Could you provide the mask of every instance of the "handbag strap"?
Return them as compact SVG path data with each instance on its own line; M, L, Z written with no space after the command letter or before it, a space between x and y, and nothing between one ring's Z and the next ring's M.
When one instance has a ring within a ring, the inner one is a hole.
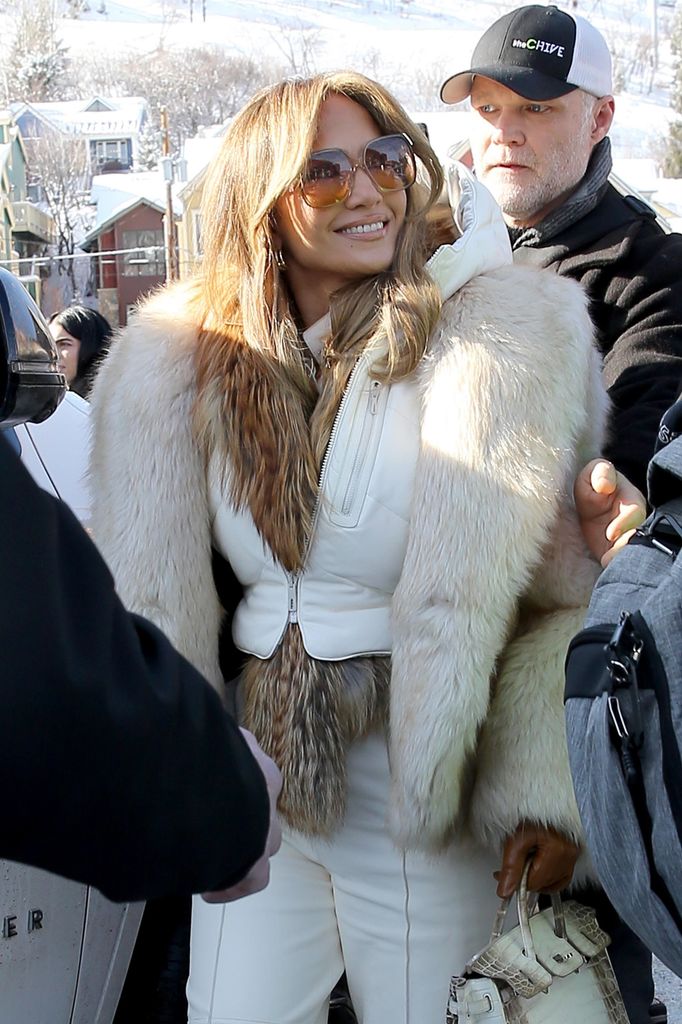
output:
M532 855L526 861L516 896L517 911L525 956L537 961L532 933L530 926L530 914L528 887L528 877L532 862ZM564 907L559 893L551 893L551 899L554 921L554 931L557 936L564 939L567 937ZM501 900L500 905L497 911L491 937L491 945L502 935L509 906L511 902L511 897L507 897Z
M533 858L530 856L526 862L516 896L517 911L521 933L524 953L530 959L537 961L529 918L528 881L528 877Z

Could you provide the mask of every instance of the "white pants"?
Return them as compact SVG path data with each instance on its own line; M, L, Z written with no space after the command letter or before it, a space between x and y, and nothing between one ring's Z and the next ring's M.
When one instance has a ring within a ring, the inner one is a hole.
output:
M289 830L272 865L270 886L263 892L233 904L209 905L196 896L193 909L190 976L188 986L189 1022L195 1024L326 1024L329 994L345 968L359 1024L443 1024L450 977L489 940L497 903L493 873L500 859L470 844L458 844L434 859L396 849L385 828L389 778L385 738L374 735L354 745L349 754L347 811L344 824L331 842L309 839Z

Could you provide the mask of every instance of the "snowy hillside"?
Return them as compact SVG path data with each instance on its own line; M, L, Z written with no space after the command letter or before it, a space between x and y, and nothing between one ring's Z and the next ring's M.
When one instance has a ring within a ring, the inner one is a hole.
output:
M154 51L206 44L220 45L228 52L275 64L290 74L343 66L357 68L384 82L413 110L417 104L413 98L415 82L419 82L419 109L444 110L438 99L438 86L447 74L466 65L482 28L518 3L512 0L444 0L204 0L54 0L60 13L59 33L73 60L81 53L139 53L141 60L154 61ZM653 0L578 0L578 12L591 19L605 34L615 56L620 99L613 139L620 157L648 157L667 128L671 70L668 38L673 9L658 1L655 27L652 20ZM11 16L0 16L1 39L11 38Z
M91 0L77 18L64 16L62 23L65 41L75 50L93 48L151 50L161 42L165 45L194 45L204 42L219 43L234 52L277 56L288 43L290 34L302 31L315 36L315 56L319 67L328 67L376 52L382 62L403 68L468 54L480 30L503 13L518 5L512 0L462 0L456 5L450 0L260 0ZM579 0L577 10L603 30L613 48L620 53L629 48L632 62L640 36L652 34L651 0ZM668 34L671 8L659 3L657 29L662 42ZM57 0L63 13L78 3Z

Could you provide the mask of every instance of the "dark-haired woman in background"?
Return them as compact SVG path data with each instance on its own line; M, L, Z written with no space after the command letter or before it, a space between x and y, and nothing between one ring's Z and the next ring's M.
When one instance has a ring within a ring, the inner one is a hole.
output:
M70 389L87 400L99 365L107 351L109 342L113 332L111 326L104 316L94 309L79 305L74 305L54 314L49 321L50 330L57 346L60 359L60 369L65 373Z

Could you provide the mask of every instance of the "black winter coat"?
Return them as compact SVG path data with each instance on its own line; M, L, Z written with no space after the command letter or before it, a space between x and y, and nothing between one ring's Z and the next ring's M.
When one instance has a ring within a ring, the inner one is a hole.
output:
M604 454L646 493L646 467L653 454L660 418L678 395L682 378L682 234L665 234L648 206L634 197L624 197L611 184L593 211L538 246L524 244L514 249L514 262L552 268L558 273L578 280L590 296L590 311L597 330L598 343L604 358L604 378L613 406L608 442Z
M0 857L28 863L95 886L112 899L129 900L221 889L240 880L264 850L269 821L269 804L262 771L213 690L152 624L127 613L115 594L112 578L99 553L68 508L39 489L0 434L0 746L0 776L3 781Z

